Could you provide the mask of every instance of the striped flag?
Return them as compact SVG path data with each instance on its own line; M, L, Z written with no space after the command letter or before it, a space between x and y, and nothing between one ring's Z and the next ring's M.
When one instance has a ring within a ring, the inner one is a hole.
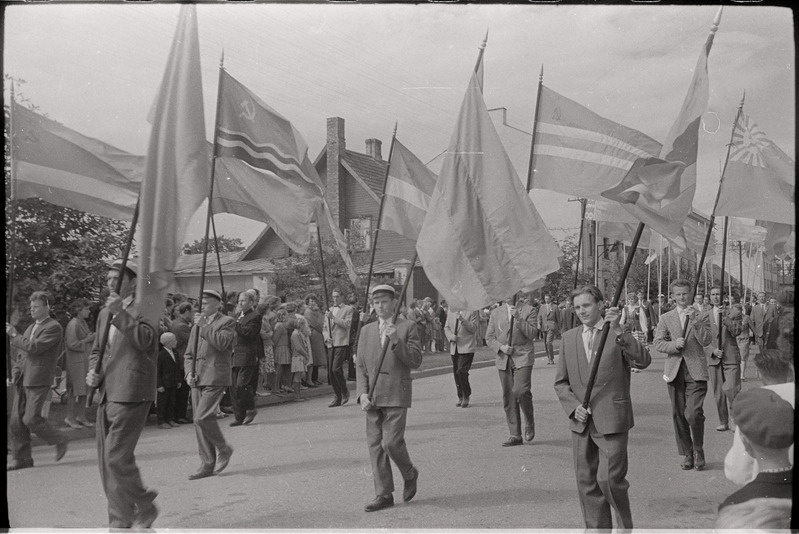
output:
M534 168L530 188L551 190L584 198L602 199L602 192L616 185L626 174L638 158L653 157L661 152L661 144L642 133L602 117L585 107L553 91L542 84L536 118L534 152Z
M741 112L734 129L729 159L725 170L716 212L718 214L783 223L791 225L795 224L795 162L780 149L777 145L767 138L765 134L748 116Z
M649 157L638 159L618 184L602 193L604 197L619 202L637 219L664 236L679 238L682 225L690 213L696 186L696 168L700 123L707 106L709 95L709 85L707 61L721 17L721 9L719 9L694 71L694 76L680 112L667 137L659 158Z
M162 81L152 109L153 123L149 143L144 177L141 188L139 224L140 222L140 255L137 292L140 313L155 324L163 308L163 301L167 288L172 282L175 265L183 245L187 223L208 195L208 186L211 175L206 140L196 6L186 5L180 7L179 20Z
M216 177L213 205L214 213L226 212L267 223L286 244L300 254L307 253L310 241L310 224L322 200L324 187L307 154L307 146L301 135L290 122L266 104L257 96L222 69L220 76L219 120L216 130Z
M18 198L39 198L49 203L117 220L131 220L137 200L144 167L144 157L130 154L101 141L83 135L14 102L12 111L15 174Z
M483 98L477 75L473 73L463 101L456 126L433 193L417 244L418 255L427 276L453 310L475 310L504 299L520 290L532 290L546 274L557 270L562 252L548 231L519 179L494 127Z
M437 176L432 172L409 150L395 137L386 185L382 218L378 228L390 230L416 241L419 235L436 182Z

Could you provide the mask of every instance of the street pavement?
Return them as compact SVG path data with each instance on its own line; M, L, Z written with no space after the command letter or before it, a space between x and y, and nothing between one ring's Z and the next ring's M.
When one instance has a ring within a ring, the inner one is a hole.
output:
M470 373L473 390L470 408L459 409L447 354L427 356L426 369L415 375L413 405L409 411L406 438L411 458L420 471L418 494L411 503L401 503L402 480L395 468L395 507L369 514L362 507L374 497L363 415L353 396L348 405L329 409L327 388L302 391L308 401L263 404L253 424L229 429L230 417L219 420L235 451L228 469L220 475L196 481L186 480L199 466L194 429L190 424L163 431L149 423L138 444L136 458L146 485L157 490L160 513L155 529L371 529L579 529L583 527L573 470L570 433L566 417L553 390L555 370L539 352L532 379L536 421L536 438L523 446L504 448L500 444L508 437L498 377L487 349L482 348L476 359L481 363ZM681 471L676 450L667 389L662 377L664 357L654 352L651 368L632 375L632 395L636 425L629 434L629 478L633 520L638 529L712 529L718 504L737 488L723 475L723 459L732 442L732 432L715 432L718 420L710 395L705 399L707 470ZM8 512L12 528L103 528L107 525L106 502L99 479L94 441L85 433L71 443L65 459L55 464L53 447L34 446L35 468L7 473ZM743 388L761 385L752 375Z

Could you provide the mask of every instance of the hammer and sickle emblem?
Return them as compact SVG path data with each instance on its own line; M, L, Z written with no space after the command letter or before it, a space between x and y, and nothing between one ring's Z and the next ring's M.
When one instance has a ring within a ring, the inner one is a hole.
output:
M552 117L556 122L560 122L562 114L560 107L556 107L553 111L552 113Z
M240 103L240 106L245 110L238 115L244 118L250 121L250 122L254 122L255 116L255 109L252 102L249 100L245 100Z

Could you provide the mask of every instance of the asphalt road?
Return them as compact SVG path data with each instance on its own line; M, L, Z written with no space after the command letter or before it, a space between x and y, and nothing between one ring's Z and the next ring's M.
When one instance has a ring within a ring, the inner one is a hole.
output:
M532 373L537 435L534 441L518 447L501 448L508 433L502 409L500 383L493 365L472 370L472 406L458 409L452 375L432 365L414 381L413 406L409 412L406 436L411 458L420 470L418 495L411 503L401 503L402 481L395 469L395 507L375 513L365 513L362 507L374 497L362 410L354 403L331 409L326 391L308 390L315 396L302 403L287 402L262 407L253 425L228 428L229 417L220 421L235 451L228 469L220 475L196 481L186 480L199 466L194 429L190 424L166 431L147 425L137 448L137 459L145 483L161 493L156 501L161 511L155 529L440 529L581 529L583 525L573 472L570 430L553 388L555 368L538 359ZM629 478L633 517L637 529L710 529L719 503L737 488L723 476L723 459L732 441L732 432L714 432L718 420L709 396L706 400L706 471L681 471L675 443L666 386L662 378L663 357L654 353L651 367L632 376L632 394L636 424L629 437ZM12 528L106 528L106 502L99 479L94 441L87 439L74 439L64 460L55 464L51 446L34 446L35 468L7 473L8 510ZM743 388L760 385L751 376Z

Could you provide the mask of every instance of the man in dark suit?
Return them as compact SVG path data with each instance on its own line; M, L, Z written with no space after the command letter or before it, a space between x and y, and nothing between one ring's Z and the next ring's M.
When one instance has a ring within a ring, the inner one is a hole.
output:
M13 462L6 467L8 471L32 467L33 463L31 452L31 432L35 433L47 443L56 447L56 461L61 460L66 452L68 440L63 433L53 428L41 414L45 402L48 398L53 381L57 361L62 349L63 329L57 321L50 317L50 306L51 298L46 292L36 291L30 297L30 315L34 321L21 336L11 324L6 323L6 331L12 347L22 351L13 367L11 380L15 387L10 420L10 433Z
M634 424L630 390L631 367L643 369L651 363L650 354L630 332L624 332L619 324L619 308L608 308L604 320L600 313L600 304L604 298L596 286L589 285L574 290L570 296L582 325L563 333L554 386L557 395L570 421L575 471L583 516L587 529L613 529L611 507L615 513L618 529L632 529L633 525L628 495L629 484L626 479L628 461L627 448L629 431ZM595 384L587 409L583 405L593 360L600 357ZM601 356L596 354L604 322L610 322L610 333Z
M231 422L230 426L249 425L257 414L254 401L255 395L254 385L258 372L258 358L263 352L260 335L262 317L255 309L256 299L254 293L247 291L239 293L235 328L236 336L232 360L232 374L230 392L235 420Z
M761 291L757 295L757 304L752 307L752 319L754 326L754 332L759 349L761 352L767 348L767 343L772 323L775 319L775 309L768 301L766 293Z
M740 363L741 359L736 337L741 333L742 325L742 313L736 308L722 307L721 302L721 289L717 286L713 286L710 291L710 297L713 308L705 312L708 316L708 321L711 327L711 343L704 348L707 359L710 381L712 386L720 424L715 430L720 431L730 430L729 419L729 409L735 397L741 390L740 373ZM722 347L720 350L718 342L720 325L722 330Z
M390 460L394 461L404 481L403 501L410 501L416 493L419 471L410 460L404 437L408 410L412 401L412 381L409 370L420 367L422 360L421 347L415 323L406 319L398 318L393 322L395 308L398 304L394 289L389 285L378 285L372 291L373 306L378 317L378 321L364 325L360 333L357 351L357 385L358 401L366 414L366 431L376 497L364 510L370 512L393 506L394 485ZM388 343L382 367L378 368L383 348ZM369 392L370 385L374 391Z
M175 400L182 373L182 368L178 366L177 355L175 351L177 343L176 336L170 332L163 332L160 337L160 346L157 363L157 396L156 400L158 429L169 429L178 425L175 419Z
M492 310L486 333L486 342L489 348L497 354L496 363L502 388L503 404L510 436L502 445L506 447L522 445L521 414L524 414L525 424L524 438L530 442L535 436L534 410L531 389L531 374L534 361L534 340L537 333L535 312L528 303L516 308L509 301ZM511 320L513 325L512 339L510 332Z
M192 389L192 407L201 465L197 472L189 476L190 481L220 473L228 465L233 449L226 441L219 426L216 415L216 410L225 390L231 383L231 357L236 334L236 321L221 311L222 300L220 294L212 289L203 291L202 312L196 316L195 325L191 332L184 358L184 371L187 382Z
M693 469L702 470L706 465L704 453L704 417L703 405L706 394L709 375L707 363L703 347L711 343L711 333L709 320L707 314L700 313L691 303L691 283L683 278L671 281L670 289L676 308L662 315L656 329L653 346L660 352L666 354L663 379L667 382L678 449L678 453L684 457L680 467L685 470ZM687 322L688 328L684 337L682 333Z
M469 379L469 372L477 345L478 311L466 312L450 312L446 316L444 332L449 342L454 376L458 398L457 406L464 408L469 406L471 390Z
M114 528L150 528L159 513L153 502L158 493L144 487L135 459L134 452L148 415L150 407L156 397L156 375L158 346L158 329L156 324L139 314L137 306L134 302L137 277L137 266L133 259L129 259L122 274L122 260L116 260L109 269L106 280L110 293L99 315L97 327L98 332L105 333L106 323L111 322L108 339L101 339L102 335L96 337L90 356L90 368L86 381L90 387L99 388L99 400L96 429L100 474L108 501L109 527ZM102 351L103 355L100 373L95 373L96 363ZM121 292L116 294L117 279L122 276Z
M182 302L176 305L175 319L171 323L170 330L176 337L177 341L176 352L178 364L180 385L176 393L175 404L175 421L181 424L186 424L192 422L187 419L187 408L191 389L186 382L184 374L182 371L184 367L184 356L186 349L193 319L193 308L191 303L187 302Z
M538 329L543 333L545 349L548 359L548 365L554 365L554 340L557 335L559 327L559 312L557 306L552 302L551 295L548 294L544 296L544 304L542 304L538 312Z

